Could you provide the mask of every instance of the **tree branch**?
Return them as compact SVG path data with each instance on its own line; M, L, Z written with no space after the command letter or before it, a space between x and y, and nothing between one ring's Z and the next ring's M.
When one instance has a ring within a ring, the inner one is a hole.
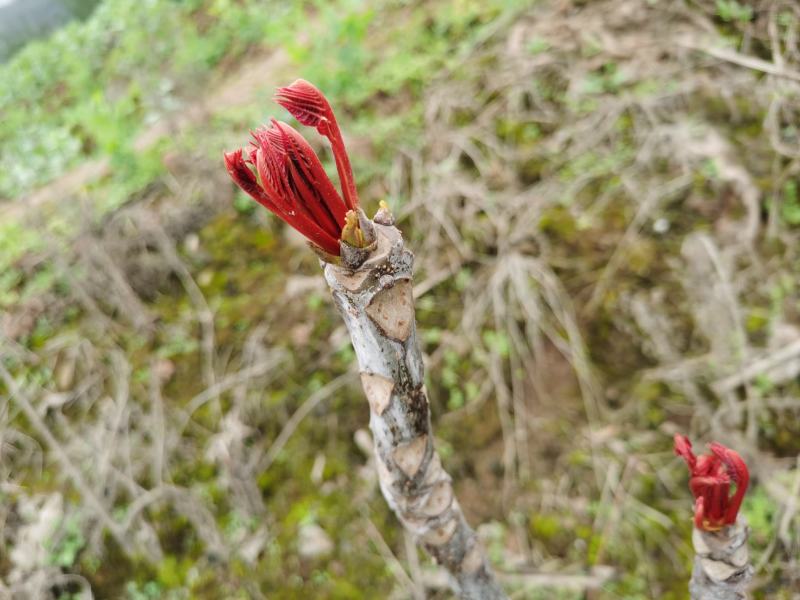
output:
M370 407L370 424L375 444L376 463L381 490L389 505L420 545L448 570L458 583L461 599L501 600L507 597L496 581L475 533L466 522L454 493L451 478L443 469L440 458L434 447L427 395L423 383L423 363L416 337L412 281L413 254L405 247L400 231L392 225L391 217L381 210L376 217L377 246L360 268L353 271L331 264L325 266L325 276L337 307L347 325L358 361L362 382Z
M694 528L692 539L696 555L690 585L691 600L746 600L748 585L753 575L753 569L750 565L748 547L749 528L744 518L740 515L736 523L714 532L706 531Z

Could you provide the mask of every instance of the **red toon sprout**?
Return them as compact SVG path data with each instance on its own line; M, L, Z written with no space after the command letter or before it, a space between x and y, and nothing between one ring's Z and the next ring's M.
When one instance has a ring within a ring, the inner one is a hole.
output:
M674 438L674 453L684 458L690 470L689 486L695 499L695 526L699 529L707 531L715 531L736 522L737 515L749 482L749 472L744 462L738 453L716 442L710 444L711 455L694 456L692 445L687 437L677 434ZM735 493L730 495L731 483L735 484Z
M313 127L330 141L336 164L338 174L341 182L344 199L349 210L354 210L359 206L358 197L352 170L339 127L332 109L322 92L310 83L299 78L289 86L278 89L275 96L275 101L286 109L303 125Z
M246 193L306 237L315 246L330 256L340 256L340 243L348 212L358 210L358 201L351 167L337 123L327 99L312 84L299 80L288 87L279 89L275 99L290 111L302 124L314 126L330 140L345 200L341 197L326 173L313 149L299 133L287 124L274 120L267 126L252 132L251 147L244 151L240 149L224 155L226 167L233 181Z

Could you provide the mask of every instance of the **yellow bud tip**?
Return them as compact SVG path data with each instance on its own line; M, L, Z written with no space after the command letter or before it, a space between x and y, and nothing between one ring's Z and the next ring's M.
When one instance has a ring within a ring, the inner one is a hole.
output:
M341 239L352 246L358 248L366 247L364 236L359 224L359 220L356 211L350 209L345 216L345 223L342 232Z

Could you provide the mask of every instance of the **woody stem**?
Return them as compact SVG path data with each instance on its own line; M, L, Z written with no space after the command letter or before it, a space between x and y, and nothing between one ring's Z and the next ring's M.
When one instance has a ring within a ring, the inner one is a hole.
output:
M692 539L695 552L694 566L689 588L692 600L746 600L749 583L753 575L753 569L750 565L748 547L749 528L744 518L740 515L736 523L714 532L694 528Z
M507 598L496 581L475 533L466 522L454 492L451 478L444 469L434 445L427 394L423 384L423 364L416 334L412 288L413 255L404 244L399 230L392 226L375 224L377 247L357 270L351 271L329 264L325 268L325 278L332 292L334 301L348 328L359 365L363 387L370 405L370 426L373 436L380 487L386 500L401 522L423 548L448 570L457 583L460 597L469 600L500 600Z

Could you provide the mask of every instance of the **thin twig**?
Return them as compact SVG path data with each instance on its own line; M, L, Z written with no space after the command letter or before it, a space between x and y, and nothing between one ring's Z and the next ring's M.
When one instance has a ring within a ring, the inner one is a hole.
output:
M692 50L699 51L719 59L736 65L768 74L800 82L800 73L775 64L756 57L748 56L725 48L709 46L703 46L687 40L678 40L676 45Z
M18 404L33 427L53 452L57 460L61 463L62 467L86 502L95 510L98 518L108 530L128 556L135 556L134 547L108 512L106 508L85 481L79 470L71 460L61 444L56 438L39 415L29 399L22 391L16 381L1 362L0 364L0 374L13 400Z

